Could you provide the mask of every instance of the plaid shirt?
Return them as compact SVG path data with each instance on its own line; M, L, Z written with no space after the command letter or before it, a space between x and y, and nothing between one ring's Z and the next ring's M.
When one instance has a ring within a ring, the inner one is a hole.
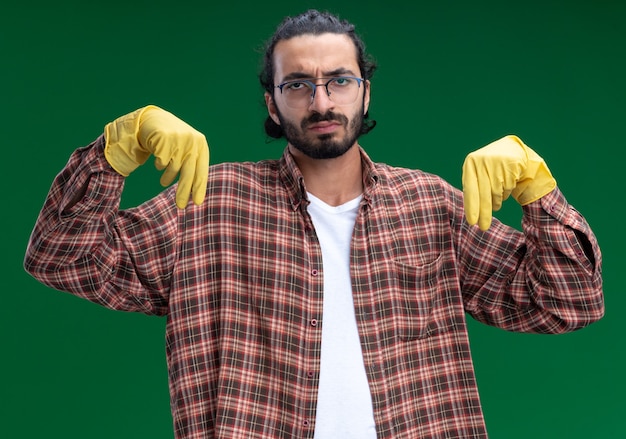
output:
M43 283L111 308L166 316L169 381L176 438L313 438L320 358L324 267L316 234L306 208L308 203L302 175L287 151L280 160L212 165L204 204L177 210L172 187L137 208L118 210L124 179L111 169L102 155L103 137L76 151L54 182L31 237L24 268ZM560 333L581 328L600 318L604 312L600 249L586 221L568 205L559 189L523 208L523 233L495 221L487 233L467 225L463 218L462 194L438 177L423 172L374 163L362 152L365 188L352 238L350 268L356 317L379 438L487 438L470 354L465 313L484 323L512 331ZM70 202L88 181L87 195L73 206Z

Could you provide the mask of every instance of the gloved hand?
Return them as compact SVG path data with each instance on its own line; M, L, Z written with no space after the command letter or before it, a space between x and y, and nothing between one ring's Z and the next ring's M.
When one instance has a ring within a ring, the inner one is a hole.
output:
M537 200L552 191L556 186L556 182L544 161L539 155L521 141L517 136L509 135L495 141L480 149L471 153L467 156L463 165L463 175L462 180L464 196L464 206L466 219L470 225L478 224L481 230L487 230L491 224L492 212L500 209L503 201L511 194L522 206Z
M200 205L205 198L208 175L209 157L208 145L205 136L174 115L156 106L149 105L116 119L105 126L105 135L106 143L104 153L109 164L121 175L127 176L146 161L152 153L155 157L155 166L160 170L166 169L159 180L164 187L172 183L176 176L180 173L176 195L176 203L179 208L185 208L191 195L195 204Z

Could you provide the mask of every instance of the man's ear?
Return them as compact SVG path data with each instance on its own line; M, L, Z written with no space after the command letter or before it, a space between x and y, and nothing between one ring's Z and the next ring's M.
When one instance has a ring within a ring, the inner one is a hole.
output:
M272 120L278 125L280 125L280 122L275 102L272 96L269 92L265 92L264 95L266 106L268 110L268 113Z
M364 105L364 114L367 114L369 107L370 99L370 95L371 83L369 80L365 80L367 81L364 81L365 88Z

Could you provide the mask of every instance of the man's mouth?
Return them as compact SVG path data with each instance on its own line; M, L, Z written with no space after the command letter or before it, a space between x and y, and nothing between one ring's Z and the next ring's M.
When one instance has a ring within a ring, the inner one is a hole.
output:
M307 129L313 132L321 134L333 132L338 129L341 125L341 123L337 121L331 121L324 121L313 123L308 125Z

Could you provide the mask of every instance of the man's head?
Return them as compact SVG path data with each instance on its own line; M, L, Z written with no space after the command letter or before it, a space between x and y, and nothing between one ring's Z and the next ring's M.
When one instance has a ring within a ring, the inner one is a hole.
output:
M369 90L369 81L375 70L375 63L366 56L363 42L355 33L353 25L330 14L310 10L298 16L286 18L266 45L263 69L259 76L264 91L269 114L265 124L266 133L273 138L286 137L290 144L315 158L328 158L339 155L352 145L360 135L368 133L375 125L375 121L368 120ZM300 96L297 105L294 96Z

